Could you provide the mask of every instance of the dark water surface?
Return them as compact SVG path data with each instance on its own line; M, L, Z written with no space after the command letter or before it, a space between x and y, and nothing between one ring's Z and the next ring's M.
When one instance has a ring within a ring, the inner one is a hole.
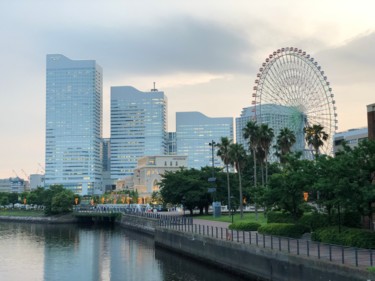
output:
M153 239L138 233L132 232L119 227L110 227L67 225L53 225L18 223L0 222L0 281L7 281L19 280L38 281L44 280L53 281L71 281L75 280L84 281L108 280L147 281L171 281L175 280L188 281L214 281L245 280L239 277L167 251L162 249L155 248Z

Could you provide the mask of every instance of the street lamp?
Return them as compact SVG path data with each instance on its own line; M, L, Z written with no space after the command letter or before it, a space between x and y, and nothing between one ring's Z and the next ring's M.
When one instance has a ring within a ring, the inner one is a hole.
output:
M214 157L214 148L216 144L216 143L213 139L209 144L210 147L211 145L212 159L212 177L208 179L209 180L207 181L212 183L212 187L208 189L208 192L211 193L216 192L215 184L216 180L215 176ZM215 203L214 200L214 196L212 196L212 204L213 216L215 217L219 217L220 215L220 213L215 211L218 208L220 208L220 206L218 206L218 202Z

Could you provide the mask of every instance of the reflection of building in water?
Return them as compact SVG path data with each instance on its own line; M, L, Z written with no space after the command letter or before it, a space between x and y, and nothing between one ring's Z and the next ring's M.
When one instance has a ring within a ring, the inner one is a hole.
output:
M140 158L132 176L125 177L117 182L117 190L128 189L137 190L140 198L150 198L153 191L159 191L159 184L162 179L162 175L167 171L175 171L179 170L183 167L187 167L187 156L167 155L161 156L147 156Z

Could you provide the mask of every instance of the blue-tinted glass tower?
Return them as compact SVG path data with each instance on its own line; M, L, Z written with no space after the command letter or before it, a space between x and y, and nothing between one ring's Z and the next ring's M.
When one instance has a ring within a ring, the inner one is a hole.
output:
M211 118L204 115L198 112L176 112L176 128L177 150L177 155L188 155L188 167L191 168L200 169L203 167L212 165L212 149L209 144L213 140L214 142L219 143L222 137L227 137L228 139L233 140L233 118L229 117ZM216 167L224 167L222 162L215 152L214 163Z
M101 177L102 167L100 155L100 148L102 129L102 68L93 60L72 60L60 54L47 55L46 88L46 151L45 158L46 168L45 183L47 187L53 184L60 184L80 195L88 195L101 192Z
M115 181L126 176L133 175L134 170L137 165L138 158L145 156L165 155L167 149L166 145L167 111L167 99L163 92L155 89L149 92L142 92L130 86L119 86L117 87L111 87L111 137L110 141L111 151L111 179Z

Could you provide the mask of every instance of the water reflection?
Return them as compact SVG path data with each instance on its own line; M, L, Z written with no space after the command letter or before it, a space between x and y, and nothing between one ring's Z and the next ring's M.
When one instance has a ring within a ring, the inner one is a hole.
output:
M72 280L89 281L104 280L124 280L163 281L186 280L191 281L228 280L244 280L211 267L206 266L192 260L164 250L154 248L154 240L150 237L116 227L112 228L106 227L67 225L52 225L0 222L0 280L59 280L63 281Z

